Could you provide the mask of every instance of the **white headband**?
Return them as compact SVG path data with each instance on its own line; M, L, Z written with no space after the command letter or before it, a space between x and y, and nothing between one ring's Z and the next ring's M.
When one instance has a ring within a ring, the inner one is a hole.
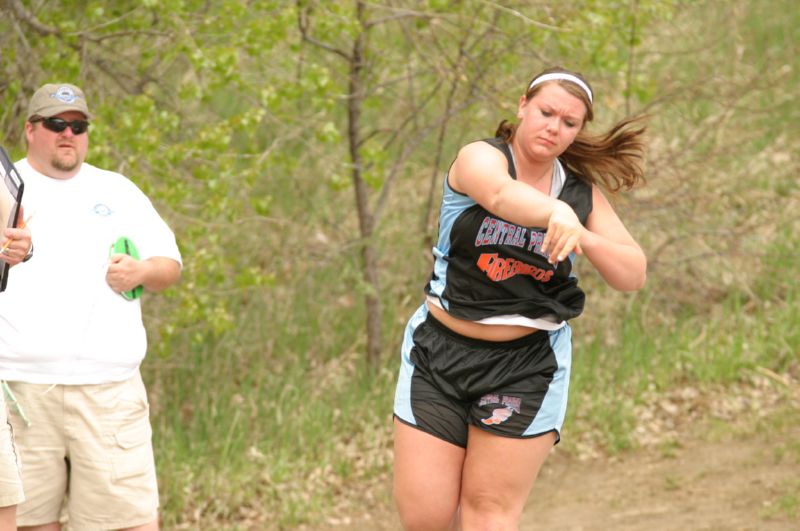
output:
M547 81L560 80L569 81L576 84L581 88L582 88L587 95L590 103L593 103L593 97L592 92L586 83L579 78L571 74L555 72L557 73L550 73L542 75L534 79L529 86L528 91L535 86Z

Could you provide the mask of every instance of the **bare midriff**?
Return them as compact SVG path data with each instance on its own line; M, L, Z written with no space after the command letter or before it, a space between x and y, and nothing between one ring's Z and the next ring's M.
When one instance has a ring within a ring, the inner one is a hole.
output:
M510 341L535 333L539 329L517 325L489 324L479 323L458 318L451 315L444 310L432 304L428 304L428 309L434 318L449 329L458 334L475 339L490 341Z

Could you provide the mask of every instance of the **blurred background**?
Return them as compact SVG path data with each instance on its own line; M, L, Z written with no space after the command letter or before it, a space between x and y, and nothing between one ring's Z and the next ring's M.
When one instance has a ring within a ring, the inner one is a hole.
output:
M260 529L311 527L374 507L390 507L391 411L401 335L407 318L423 300L444 172L462 144L492 135L501 119L514 119L517 102L535 72L557 64L585 74L595 91L595 121L588 130L599 132L626 115L649 114L646 186L613 198L614 207L649 256L648 286L634 295L608 290L585 261L577 268L588 297L585 314L575 321L575 370L561 453L580 460L681 440L681 420L718 414L708 408L721 396L752 397L726 409L731 416L753 416L766 406L796 426L800 367L800 303L797 286L800 197L798 193L800 11L792 0L552 0L524 1L440 0L315 1L151 0L1 0L0 5L0 143L17 159L25 156L23 125L29 97L44 82L72 82L84 88L94 115L88 163L125 174L148 194L176 233L185 264L182 282L162 295L143 298L150 348L142 370L150 395L165 528ZM778 517L798 522L800 483L788 484ZM799 465L800 451L795 442L786 464Z

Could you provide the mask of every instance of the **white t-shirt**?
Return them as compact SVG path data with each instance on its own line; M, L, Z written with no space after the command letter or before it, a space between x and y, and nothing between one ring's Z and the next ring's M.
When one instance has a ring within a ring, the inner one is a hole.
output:
M26 217L32 216L29 226L35 247L33 259L11 268L6 291L0 293L0 379L45 384L94 384L126 380L134 375L146 353L147 343L141 316L140 298L130 301L112 291L105 280L110 247L120 236L128 236L138 249L141 261L155 256L170 258L181 264L181 257L173 233L138 187L124 176L83 163L78 175L66 180L50 178L36 171L23 158L16 166L24 182L23 205Z

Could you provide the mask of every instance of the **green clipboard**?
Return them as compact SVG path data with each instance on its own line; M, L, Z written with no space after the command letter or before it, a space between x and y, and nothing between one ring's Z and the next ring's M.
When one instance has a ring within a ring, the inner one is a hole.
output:
M128 237L122 236L112 245L109 251L109 256L116 254L126 254L137 260L139 260L138 250L133 243ZM140 285L128 291L124 291L120 293L126 300L133 300L139 298L143 291L143 286Z

